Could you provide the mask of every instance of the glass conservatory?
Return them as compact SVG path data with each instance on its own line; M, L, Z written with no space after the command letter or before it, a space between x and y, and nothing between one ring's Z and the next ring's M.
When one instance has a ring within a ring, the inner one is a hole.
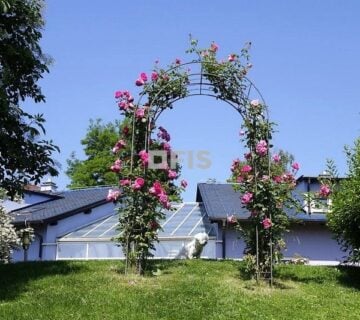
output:
M198 203L185 203L175 206L176 211L166 211L166 218L161 225L162 229L159 233L159 241L156 245L156 249L153 253L155 258L176 258L183 246L192 240L195 234L202 232L206 232L209 236L209 241L203 250L202 257L207 258L216 258L216 252L217 224L211 224L202 205ZM118 259L125 258L122 249L111 239L117 236L118 215L114 214L107 217L84 226L65 235L57 239L57 259Z

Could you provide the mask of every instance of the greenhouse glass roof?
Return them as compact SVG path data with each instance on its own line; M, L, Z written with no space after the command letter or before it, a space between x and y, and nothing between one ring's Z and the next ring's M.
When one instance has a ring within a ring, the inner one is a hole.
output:
M174 207L177 209L174 211L165 210L166 217L165 221L161 225L163 230L159 232L159 239L183 238L184 239L193 237L196 234L200 232L206 232L211 237L216 237L216 229L210 222L201 203L184 203ZM59 239L59 241L106 241L114 237L118 234L117 228L118 224L118 215L116 214L89 224L70 233Z

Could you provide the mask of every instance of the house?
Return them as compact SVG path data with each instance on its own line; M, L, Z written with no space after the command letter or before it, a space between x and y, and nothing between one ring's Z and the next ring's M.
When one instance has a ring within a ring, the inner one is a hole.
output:
M307 177L301 176L297 181L297 185L294 195L299 201L303 201L304 212L299 213L294 210L286 210L291 219L290 232L285 234L286 248L283 253L285 257L292 257L298 255L305 257L311 260L322 261L339 261L343 260L344 254L330 232L326 225L326 210L323 208L317 208L312 204L310 206L303 200L302 193L307 192L318 191L320 187L317 177ZM232 185L228 184L198 184L197 196L196 201L203 204L204 208L210 221L217 224L218 235L217 238L222 245L222 249L218 249L217 258L241 258L245 247L244 241L239 238L237 231L226 223L228 216L233 215L240 221L246 221L250 214L242 207L239 193L234 191Z
M35 238L25 256L30 260L94 259L117 259L125 257L121 249L112 239L118 234L117 226L118 219L114 203L106 201L106 196L110 187L97 187L56 192L52 187L44 190L26 190L23 204L10 212L14 217L14 224L20 226L32 226L35 231ZM166 218L163 222L162 227L154 256L160 258L175 258L183 245L191 240L196 233L205 232L209 235L209 243L205 246L202 256L213 259L220 258L241 258L244 250L244 242L239 237L237 232L226 223L228 215L234 215L240 220L246 221L249 215L247 211L241 205L239 193L235 192L230 184L206 183L199 183L197 189L196 202L187 202L174 205L175 211L166 211ZM323 209L304 203L304 212L299 214L289 211L292 220L290 232L285 235L287 247L283 254L287 257L291 257L297 254L312 260L329 261L340 261L344 255L326 226L326 216ZM300 196L302 192L318 190L319 184L316 177L307 177L301 176L297 181L296 189ZM22 261L24 257L23 249L14 253L13 257L14 261Z

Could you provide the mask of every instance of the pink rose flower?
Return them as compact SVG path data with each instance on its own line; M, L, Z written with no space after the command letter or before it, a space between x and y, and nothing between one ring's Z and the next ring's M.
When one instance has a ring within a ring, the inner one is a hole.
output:
M121 160L119 159L118 158L110 168L110 170L116 173L120 172L121 168Z
M119 198L121 194L119 190L117 190L109 189L108 194L106 198L107 201L115 201Z
M181 187L186 188L188 184L186 180L182 180L181 183Z
M135 83L136 86L143 86L145 83L145 81L140 78L138 78Z
M228 224L235 224L237 223L237 219L235 215L230 215L232 216L228 216L227 219Z
M125 111L129 109L129 105L126 101L122 100L124 101L120 101L118 104L119 109L123 111Z
M250 103L251 106L255 107L259 106L260 103L258 99L254 99L256 100L252 100Z
M241 176L238 176L236 180L237 183L242 183L244 180L245 179Z
M236 54L230 54L228 57L228 61L231 62L235 61L237 57Z
M159 181L155 181L153 184L153 186L149 189L149 193L153 195L160 196L161 194L165 194L165 192L162 187L161 183Z
M253 198L253 194L250 192L246 192L241 198L241 203L246 205L247 204L251 202Z
M143 165L147 165L149 161L149 155L145 150L141 150L138 155L139 155L139 156L141 160Z
M217 52L218 48L219 48L217 44L216 43L212 43L210 47L210 51L215 52Z
M294 176L292 175L294 174L288 173L284 173L282 176L282 181L289 184L289 186L293 188L294 187L296 186L296 181Z
M132 182L128 179L121 179L119 182L121 186L129 186L131 183Z
M168 173L168 178L171 179L176 179L177 177L177 172L173 171L174 170L169 170Z
M156 81L158 80L158 73L156 72L152 72L151 76L151 80L155 82Z
M171 205L169 201L167 202L162 203L163 207L168 210L172 209L171 208Z
M145 74L144 72L140 74L140 79L142 79L145 83L148 79L146 73Z
M295 171L299 170L300 167L298 163L296 162L294 162L291 166L294 171L295 169Z
M160 226L155 220L151 220L148 224L149 229L153 230L157 230Z
M126 146L126 142L123 140L119 140L116 144L112 150L113 153L117 153L118 151Z
M238 168L240 164L240 160L238 159L234 159L236 160L233 160L231 168L232 173L233 172Z
M160 202L167 202L168 200L168 196L165 194L163 193L159 195L159 198Z
M282 181L282 177L280 176L274 176L273 179L274 182L277 183L281 183Z
M244 156L246 160L250 160L252 157L252 156L251 152L247 152L249 153L245 153Z
M144 108L140 108L136 110L136 118L140 119L144 117L145 115L145 110Z
M162 204L164 208L169 209L170 209L171 206L167 195L163 193L164 194L160 194L158 198L159 198L160 203Z
M241 172L244 173L248 173L252 171L252 167L249 165L245 165L241 168Z
M266 229L270 229L268 228L272 227L272 223L270 219L269 218L265 218L262 222L263 228Z
M145 180L143 178L139 177L140 178L136 178L134 184L133 182L132 188L135 190L139 190L144 186Z
M260 140L256 146L256 153L261 156L265 156L267 153L267 142L264 140Z
M126 97L128 99L130 96L130 92L126 90L124 91L123 92L124 97Z
M129 127L125 126L122 131L122 132L124 135L128 135L130 130Z
M200 52L201 56L203 57L207 57L209 54L207 50L204 50Z
M162 144L162 148L166 151L170 151L171 149L171 145L169 143L165 142L163 143Z
M123 96L123 92L121 91L116 91L115 94L115 99L118 99L122 97Z
M330 187L328 185L324 184L325 185L321 185L320 190L320 192L319 192L322 197L326 198L330 195L331 191Z
M281 159L281 156L278 154L273 155L273 158L272 158L275 163L280 163Z

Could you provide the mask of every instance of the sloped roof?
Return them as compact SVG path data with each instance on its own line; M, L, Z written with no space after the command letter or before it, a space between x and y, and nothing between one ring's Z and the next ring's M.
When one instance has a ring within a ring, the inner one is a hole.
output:
M247 220L250 214L243 206L240 199L241 193L234 191L232 184L204 183L198 183L196 201L203 202L203 204L210 220L221 220L226 218L231 215L235 215L238 220ZM326 222L326 214L312 213L311 215L304 213L298 213L293 209L289 209L287 212L288 216L296 220L316 222Z
M201 204L197 203L184 203L173 205L174 211L164 209L165 219L161 224L161 229L159 232L159 239L163 239L176 238L180 239L191 238L196 234L202 232L206 232L211 237L216 237L216 230L213 224L211 224ZM65 235L58 240L62 242L83 240L98 241L107 241L118 235L119 218L118 214L113 214L81 227Z
M240 194L234 191L232 184L205 183L200 183L198 184L196 201L202 202L208 215L210 219L214 220L225 219L227 216L234 215L239 219L247 219L249 216L249 212L243 208L240 199Z
M112 187L96 187L92 188L70 190L56 193L56 197L52 197L48 200L21 208L13 211L11 213L14 217L14 224L26 221L34 223L51 222L51 221L66 217L100 205L106 203L106 198L108 191Z

